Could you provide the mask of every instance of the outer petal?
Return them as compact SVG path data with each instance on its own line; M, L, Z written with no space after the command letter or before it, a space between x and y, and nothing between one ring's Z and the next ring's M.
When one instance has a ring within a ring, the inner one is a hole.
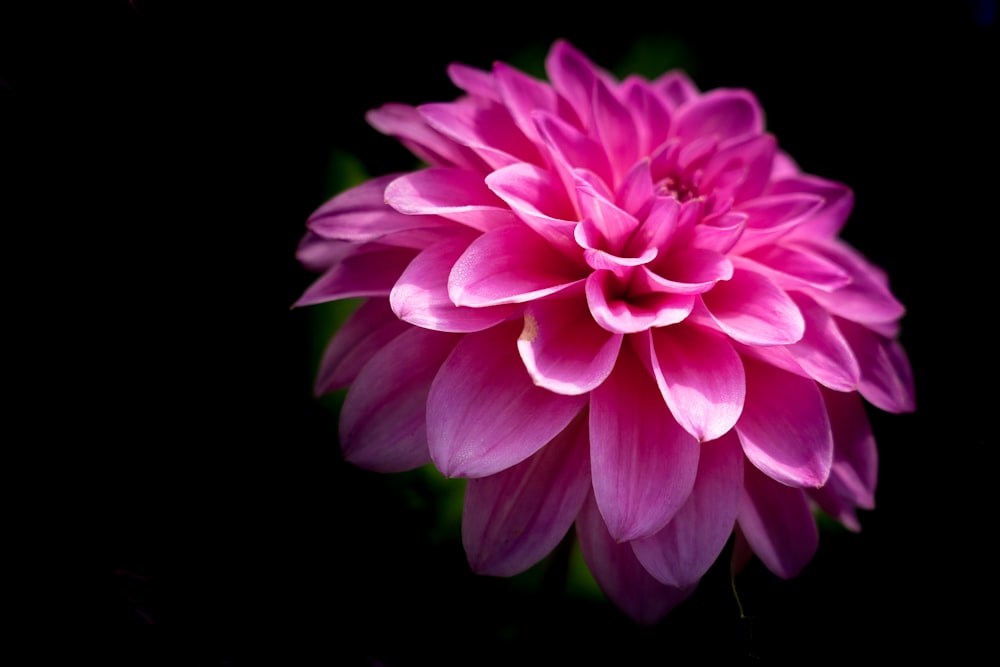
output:
M524 328L518 341L518 346L523 362L536 385L561 394L580 394L588 392L601 384L613 369L623 338L623 334L612 334L596 324L581 299L552 299L533 302L526 307L524 318Z
M458 307L450 300L448 292L448 282L451 269L469 245L470 241L468 237L447 240L430 247L423 251L408 265L390 292L390 301L393 310L400 319L420 327L441 331L462 332L479 331L504 321L520 307L514 303L480 308Z
M423 161L432 166L452 166L487 174L488 166L471 150L452 141L431 128L415 108L406 104L390 103L368 112L365 117L369 124L382 133L395 138Z
M697 471L699 450L698 442L679 426L664 404L655 384L629 346L623 346L617 366L609 378L591 393L590 423L592 472L595 497L611 533L618 542L649 536L662 528L673 516L690 494Z
M394 173L374 178L335 196L318 208L308 219L307 226L313 233L326 239L365 243L376 241L388 242L392 238L407 235L412 236L418 232L425 235L444 235L459 227L454 222L436 217L420 217L399 213L385 204L385 188L401 174Z
M532 382L517 354L516 340L520 331L520 323L508 322L482 332L467 334L444 363L434 380L427 401L428 441L434 463L441 472L450 477L481 477L497 473L528 458L565 428L586 403L586 396L564 396L536 387Z
M493 169L524 161L539 164L544 163L537 149L517 128L506 108L499 104L483 104L481 100L452 103L437 103L421 105L417 110L430 125L444 135L474 151Z
M321 360L314 389L317 396L345 387L353 382L361 368L383 347L398 336L411 328L408 324L398 319L389 307L385 299L371 299L360 305L339 328L328 344Z
M748 358L744 358L747 382L747 390L743 413L735 426L748 459L770 477L783 484L798 487L820 487L826 482L832 463L834 442L830 423L820 391L815 382Z
M824 390L823 394L833 428L835 444L834 458L829 480L823 487L807 492L825 512L852 530L859 531L861 527L855 513L855 508L874 509L876 492L878 457L875 441L862 400L856 392L839 392Z
M880 409L893 413L913 412L916 408L916 402L912 370L905 351L897 340L887 338L861 325L837 318L837 323L858 360L861 374L858 389L867 400Z
M695 586L721 553L733 531L742 495L744 459L738 439L733 433L715 441L702 444L697 478L691 495L674 517L662 530L651 536L631 543L636 556L649 573L662 583L685 588Z
M340 436L344 459L358 466L379 472L396 472L415 468L430 462L425 425L426 402L431 383L441 364L459 340L460 336L412 328L387 344L364 366L347 393L341 413Z
M700 441L714 440L731 430L742 413L746 390L746 382L743 365L738 354L724 336L695 327L680 325L654 329L649 333L651 369L661 392L674 417L685 430Z
M652 577L640 563L628 543L616 543L608 531L592 493L585 503L576 525L583 557L600 587L616 606L641 625L654 625L694 592L695 587L681 588L664 585Z
M560 291L581 279L580 270L531 230L519 225L504 228L484 234L475 240L453 266L448 283L449 297L458 306L482 307L508 303L521 303Z
M817 526L803 491L777 483L748 463L744 471L743 497L738 514L738 525L748 544L769 570L777 576L787 579L797 576L814 555L818 547L819 535Z
M578 253L578 248L574 240L574 231L579 218L573 202L569 199L563 183L550 173L530 164L523 163L509 166L490 173L486 178L487 186L507 203L523 222L554 246L571 255Z
M802 339L786 348L802 369L813 379L825 386L838 391L852 391L856 389L860 378L860 371L857 360L840 330L827 312L806 295L798 292L792 292L791 296L801 311L806 322L806 328Z
M572 525L590 489L589 454L586 410L581 412L559 435L528 459L496 474L467 481L462 520L462 539L470 567L477 573L498 576L511 576L527 569L539 561L557 546Z
M395 178L385 188L385 202L401 213L409 215L439 215L467 225L482 232L516 222L516 218L504 202L485 186L483 174L455 168L439 167L421 170Z
M298 307L342 299L360 297L387 296L398 278L417 252L415 249L365 244L336 264L306 289L302 296L293 305Z
M718 282L712 290L702 295L705 305L720 328L736 341L750 345L776 345L793 343L802 338L805 326L802 315L793 300L770 280L761 275L737 265L731 280Z

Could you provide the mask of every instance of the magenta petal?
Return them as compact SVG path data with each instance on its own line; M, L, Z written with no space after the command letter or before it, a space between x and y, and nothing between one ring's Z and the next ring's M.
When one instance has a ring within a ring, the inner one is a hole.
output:
M380 472L395 472L412 469L430 462L425 424L426 402L432 381L442 363L461 338L456 335L411 328L387 344L363 367L348 392L341 412L340 435L344 458L357 466Z
M480 231L485 231L513 223L517 219L507 206L486 186L483 175L461 169L440 167L421 170L398 177L389 183L385 189L385 203L401 213L412 215L438 215L460 222Z
M792 234L815 238L831 238L840 233L854 205L854 195L852 190L843 184L806 174L789 174L772 183L769 189L769 194L781 194L798 192L819 195L824 201L823 206L799 226Z
M785 579L797 576L813 557L818 547L819 535L817 526L803 491L780 484L763 474L752 465L746 464L744 472L743 496L738 515L738 523L740 530L753 551L773 574Z
M418 112L434 129L458 143L471 149L493 169L520 162L529 162L539 164L543 162L536 147L518 129L506 108L499 104L484 104L479 100L462 100L452 103L436 103L420 105Z
M835 450L831 473L826 485L818 489L808 491L809 496L816 501L822 510L855 532L861 529L855 513L856 508L871 509L875 508L875 494L878 470L878 454L875 441L861 397L855 392L839 392L824 390L823 394L834 431Z
M585 289L589 308L596 322L606 330L616 333L637 333L653 327L664 326L682 321L691 313L696 297L692 295L661 292L648 292L634 301L627 301L624 288L614 272L607 270L596 270L585 280ZM639 267L640 272L645 267Z
M396 138L420 159L431 166L451 166L486 173L487 167L477 155L467 148L458 144L431 128L414 107L405 104L389 103L369 111L365 117L369 124L382 133Z
M519 225L504 228L484 234L475 240L455 263L450 274L448 289L451 300L458 306L481 307L512 303L522 303L563 290L580 279L579 270L563 255L555 250L538 235L528 228Z
M494 474L526 459L557 435L586 404L587 396L565 396L534 386L518 355L516 341L521 328L520 322L508 322L481 332L467 334L444 363L433 382L427 402L428 441L434 464L448 477L481 477Z
M524 317L524 328L518 341L518 347L524 364L536 385L557 393L572 395L589 392L606 379L614 367L623 338L622 334L613 334L596 325L584 301L577 299L553 299L533 302L526 307Z
M385 299L371 299L360 305L339 328L327 346L322 357L314 389L316 395L321 395L346 386L353 382L361 368L367 363L369 359L390 341L411 328L408 324L399 320L389 307Z
M424 250L410 263L396 282L390 293L390 302L393 310L399 318L414 325L439 331L462 332L479 331L504 321L520 307L516 303L478 308L458 307L451 301L448 291L448 282L451 269L470 243L469 238L456 238L439 243Z
M748 459L770 477L783 484L796 487L820 487L826 482L832 464L834 443L831 427L823 398L816 382L744 357L747 385L747 391L743 412L735 427Z
M805 372L819 383L837 391L853 391L857 388L860 377L859 365L847 341L831 316L810 298L801 292L793 292L792 296L806 321L806 327L802 339L786 348Z
M758 135L762 133L764 125L763 115L756 97L747 90L715 89L695 98L678 110L675 117L674 134L687 141L708 136L716 136L721 140L738 137L749 134Z
M612 602L640 625L654 625L694 592L695 587L685 588L664 585L651 576L637 559L629 543L617 543L609 533L592 493L585 503L577 520L576 527L582 554L597 583Z
M821 244L803 241L802 246L839 266L849 274L851 279L847 285L832 292L810 289L809 294L834 315L858 322L873 324L894 323L905 314L905 308L891 292L885 274L852 248L839 241L833 241Z
M861 376L858 388L863 397L880 409L893 413L903 413L915 411L916 405L912 369L905 351L897 340L887 338L859 324L837 318L837 323L858 360Z
M417 253L414 249L368 244L355 249L354 253L337 263L306 289L302 296L293 305L299 307L348 298L380 296L388 296L397 279Z
M630 112L604 81L596 80L592 99L593 109L591 132L604 148L610 160L613 172L613 183L616 187L639 157L638 151L637 132L633 118Z
M611 533L618 542L649 536L662 528L686 500L692 489L698 466L699 443L679 426L664 403L653 380L628 346L623 346L615 369L606 381L591 392L590 424L592 472L595 496Z
M802 315L791 298L766 277L737 265L731 280L717 282L712 290L702 295L705 305L720 328L736 341L750 345L776 345L793 343L802 338L805 325Z
M532 165L524 163L512 165L492 172L486 178L487 186L504 200L523 222L554 246L572 254L578 251L573 235L579 218L573 203L568 197L562 182L548 172Z
M538 562L556 547L569 530L590 490L589 453L586 411L582 411L560 434L529 458L494 475L468 480L464 499L462 521L462 540L471 569L477 573L496 576L510 576L520 573Z
M731 434L715 441L702 444L697 477L690 497L663 529L648 538L636 540L631 543L636 556L649 573L662 583L683 588L694 586L708 570L721 553L733 531L742 495L744 458L737 438Z
M653 329L649 335L652 347L651 366L659 388L674 417L687 432L700 441L714 440L732 429L742 413L746 390L746 383L742 360L724 336L696 327L680 325Z

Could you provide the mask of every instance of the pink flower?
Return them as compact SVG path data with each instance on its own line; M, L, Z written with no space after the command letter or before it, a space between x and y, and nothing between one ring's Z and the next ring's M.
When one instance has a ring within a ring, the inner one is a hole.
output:
M903 307L891 294L886 274L837 237L854 203L849 187L802 172L765 129L763 112L752 93L737 88L700 92L684 73L674 70L653 81L634 76L618 81L562 40L546 57L547 84L499 62L489 72L455 64L447 72L464 94L453 102L410 106L389 103L367 115L374 128L399 140L428 166L417 171L377 177L329 200L311 216L297 256L306 267L322 273L296 305L357 297L366 299L329 343L317 380L318 394L349 386L341 414L340 437L345 460L378 472L404 471L431 463L447 477L467 478L461 534L470 566L478 573L505 576L522 572L545 557L573 528L595 580L617 606L640 623L654 623L690 594L733 536L733 559L756 555L777 577L795 577L818 547L817 510L858 531L857 508L873 508L878 456L863 401L891 413L915 409L911 370L897 338Z

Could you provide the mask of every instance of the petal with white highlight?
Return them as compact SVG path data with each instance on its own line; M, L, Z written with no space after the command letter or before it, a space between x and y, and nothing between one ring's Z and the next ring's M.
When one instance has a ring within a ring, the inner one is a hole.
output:
M385 202L395 210L408 215L439 215L462 223L480 231L487 231L516 222L515 214L486 185L482 175L456 168L438 167L413 172L394 179L385 187Z
M683 428L699 441L714 440L731 430L742 413L746 392L746 381L742 362L738 354L723 335L693 326L682 325L653 329L648 335L651 348L651 367L658 386L674 417Z
M536 385L557 393L571 395L587 393L601 384L613 370L624 335L610 333L595 323L585 303L578 299L550 299L532 302L525 309L523 330L518 340L518 347L524 364Z
M777 345L794 343L802 337L805 326L803 318L794 301L771 281L762 275L737 266L730 280L717 282L712 290L702 295L705 305L720 328L736 341L749 345Z

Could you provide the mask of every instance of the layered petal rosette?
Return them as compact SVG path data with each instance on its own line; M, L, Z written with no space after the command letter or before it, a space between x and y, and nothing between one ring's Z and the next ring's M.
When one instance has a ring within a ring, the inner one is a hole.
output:
M349 386L341 413L340 438L345 460L374 471L395 472L432 464L446 476L467 479L461 534L471 568L483 574L511 576L536 564L574 529L586 562L608 598L640 623L654 623L688 596L732 539L735 553L752 553L780 578L794 577L810 560L818 545L817 510L859 531L857 510L873 508L878 459L864 401L888 413L914 410L912 372L897 336L904 308L891 293L886 275L838 237L853 205L852 192L845 185L802 172L767 130L755 95L743 89L699 90L681 70L650 80L636 76L618 80L563 40L546 57L546 82L499 62L488 71L455 64L447 72L463 94L451 102L412 106L389 104L368 113L370 125L402 142L425 166L417 171L379 176L331 199L311 216L298 255L304 266L321 274L296 303L303 305L348 298L364 299L325 350L316 386L320 394Z

